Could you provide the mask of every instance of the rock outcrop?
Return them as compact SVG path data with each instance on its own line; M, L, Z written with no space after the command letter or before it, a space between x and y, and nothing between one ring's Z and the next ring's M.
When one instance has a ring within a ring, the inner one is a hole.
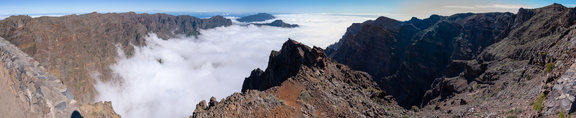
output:
M32 58L12 44L6 40L0 37L0 65L3 65L0 68L0 94L1 92L0 102L2 106L0 109L0 113L4 117L48 117L55 118L70 117L73 111L78 110L77 102L74 99L74 95L71 94L71 90L64 85L60 79L48 72L45 68Z
M396 106L393 98L389 97L387 93L379 88L371 79L371 76L363 72L350 70L347 66L338 63L327 57L322 49L317 47L311 48L292 40L287 40L280 51L272 51L268 65L265 71L259 69L253 70L251 76L245 79L241 93L236 93L220 101L213 99L207 104L204 100L199 104L191 117L298 117L399 117L405 111Z
M238 18L237 21L242 22L259 22L269 20L276 18L276 16L275 18L272 14L264 13L258 13L258 14L246 16L244 17Z
M80 106L81 112L84 118L121 118L121 116L116 113L113 109L112 107L112 103L108 101L104 102L97 102L93 104L87 104Z
M296 24L290 24L286 23L281 20L276 20L270 23L265 23L259 24L261 23L256 23L253 25L259 26L263 26L263 25L276 27L287 28L295 28L300 26Z
M231 20L225 18L221 16L217 16L207 19L202 19L186 15L176 16L165 14L137 14L132 12L130 13L112 13L104 14L94 13L79 15L70 15L59 17L45 17L33 18L29 16L12 16L0 21L0 36L5 38L45 66L48 71L62 80L62 82L70 88L78 101L85 104L92 101L96 92L93 86L94 78L99 78L105 80L113 79L109 65L113 64L118 56L117 49L121 49L125 51L126 57L132 55L133 45L138 46L145 45L145 37L150 33L155 33L161 38L165 39L178 36L192 36L200 34L199 30L204 29L231 25Z

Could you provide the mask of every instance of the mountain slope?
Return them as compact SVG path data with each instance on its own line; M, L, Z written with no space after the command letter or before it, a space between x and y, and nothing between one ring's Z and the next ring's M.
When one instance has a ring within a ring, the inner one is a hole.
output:
M412 20L401 22L385 17L381 17L373 21L367 21L361 24L355 24L349 28L347 32L340 41L327 49L330 56L339 62L347 65L356 70L365 71L374 76L375 80L385 89L395 96L399 100L399 104L406 108L409 108L414 105L418 106L422 102L421 98L434 80L436 78L441 77L446 74L446 68L451 60L471 59L477 56L487 46L500 40L507 34L508 28L514 23L514 14L508 13L484 13L478 14L467 13L463 14L456 14L452 16L444 16L432 15L430 18L421 20L414 18Z
M419 107L423 109L418 115L427 116L452 117L457 116L478 116L482 117L495 116L500 117L511 116L532 117L542 115L546 116L557 115L561 113L568 114L573 112L574 93L572 88L574 68L572 66L575 60L576 33L575 29L576 13L575 8L567 8L559 4L554 4L542 8L532 9L520 9L517 14L505 13L483 13L479 14L467 13L443 17L434 15L424 20L414 19L403 22L382 18L349 27L348 31L340 41L327 49L327 53L336 60L351 67L352 69L365 71L374 76L379 85L398 100L398 104L406 108Z
M62 80L64 84L71 88L72 92L81 103L92 102L96 91L93 86L93 78L101 78L105 80L109 80L114 77L111 72L109 65L114 63L118 55L117 49L122 49L129 57L132 53L133 45L139 46L144 44L144 38L149 33L156 33L159 37L164 39L174 37L178 35L192 36L200 34L197 30L231 25L231 20L223 18L222 16L216 16L209 19L202 19L186 15L180 16L176 16L164 14L137 14L132 12L130 13L111 13L105 14L93 13L81 15L70 15L59 17L44 17L34 18L27 16L12 16L0 21L0 37L3 37L37 60L56 76Z
M265 71L258 69L254 70L250 76L244 81L242 93L236 93L218 102L214 99L211 99L207 106L205 100L198 104L193 117L351 117L355 116L376 117L398 117L403 110L395 111L391 111L391 108L397 109L394 100L383 91L372 81L370 76L363 72L350 70L349 68L326 57L322 49L317 47L311 48L292 40L287 40L280 51L272 51L270 57L269 64Z

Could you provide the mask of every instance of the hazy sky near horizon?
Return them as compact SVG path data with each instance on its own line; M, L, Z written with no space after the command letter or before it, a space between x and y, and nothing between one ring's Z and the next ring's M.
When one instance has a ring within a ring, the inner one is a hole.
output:
M515 13L519 7L530 8L541 7L555 3L559 3L571 8L576 5L576 1L572 0L532 0L528 1L524 0L460 0L127 0L123 1L113 0L99 0L95 1L83 0L0 0L0 15L33 14L68 13L87 13L96 11L101 13L114 12L127 12L131 11L142 12L219 12L242 13L267 12L272 13L363 13L389 16L393 18L406 19L412 16L423 18L432 14L449 15L456 13L469 12L511 12Z

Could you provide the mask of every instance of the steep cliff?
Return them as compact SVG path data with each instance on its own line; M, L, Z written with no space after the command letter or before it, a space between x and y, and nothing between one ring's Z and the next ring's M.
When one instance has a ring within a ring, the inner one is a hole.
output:
M220 101L216 101L213 97L207 105L204 100L198 105L192 117L361 117L399 117L403 110L396 107L394 100L386 92L382 90L372 81L370 76L363 72L350 70L347 66L338 63L327 57L321 48L315 47L311 48L292 40L287 40L280 51L272 51L270 57L269 64L265 71L259 69L253 70L251 76L245 79L241 93L236 93Z
M281 51L272 51L266 70L256 69L245 80L241 91L219 101L214 98L200 102L191 117L402 117L406 115L420 117L537 117L568 116L576 110L576 87L576 9L554 4L542 8L532 9L520 9L517 14L507 13L466 13L449 16L433 15L426 19L413 18L408 21L399 21L382 16L375 20L352 24L339 42L323 50L317 47L311 48L292 40L285 42ZM26 16L14 16L0 21L0 34L12 43L0 39L0 50L3 61L2 76L6 81L0 82L2 95L8 97L0 97L3 104L2 111L10 111L2 115L9 117L67 117L75 110L79 110L87 117L119 117L110 109L110 102L78 105L75 98L88 103L93 96L92 78L112 79L108 65L114 63L117 48L123 49L129 57L133 45L144 45L143 37L151 31L164 39L180 35L191 36L199 34L199 29L230 25L231 21L220 16L207 19L200 19L188 16L174 16L163 14L93 14L33 18ZM16 48L22 49L26 54Z
M400 105L406 108L414 105L418 105L422 102L421 98L434 80L436 78L446 75L446 68L450 60L473 59L486 47L502 39L507 33L509 27L513 25L514 19L514 14L508 13L484 13L478 14L466 13L464 14L457 14L450 16L443 16L433 15L429 18L421 20L414 18L408 21L403 22L384 17L381 17L373 21L367 21L361 24L354 24L337 44L332 45L326 50L331 50L329 55L339 62L348 65L353 69L358 70L365 71L372 75L380 86L387 90L397 98Z
M567 8L559 4L554 4L542 8L532 9L520 9L517 14L505 13L471 13L457 14L450 16L438 16L434 15L427 19L414 19L402 22L385 18L380 18L360 24L353 24L339 42L327 48L327 53L338 62L345 64L356 70L365 71L372 75L380 86L398 100L398 104L406 108L420 107L424 111L417 113L422 115L446 117L455 116L479 116L483 117L494 116L521 116L526 117L558 115L573 113L574 94L572 90L574 69L573 64L575 60L576 33L575 29L576 13L575 8Z
M180 16L176 16L164 14L137 14L132 12L130 13L112 13L104 14L94 13L79 15L70 15L59 17L44 17L34 18L27 16L12 16L0 21L0 36L11 42L45 66L48 71L62 80L64 84L71 88L73 93L81 103L91 102L95 93L93 85L93 78L101 78L105 80L113 79L109 65L114 63L118 55L116 49L122 49L128 56L132 55L133 46L145 45L143 39L150 33L155 33L160 37L165 39L181 35L188 36L192 36L200 34L197 30L231 25L231 20L218 16L207 19L202 19L184 15Z
M71 93L71 89L64 85L60 79L50 73L41 65L35 60L23 52L15 46L0 36L0 65L3 65L0 68L0 103L3 105L0 108L0 113L4 117L49 117L53 118L60 117L70 117L73 111L79 110L77 102Z

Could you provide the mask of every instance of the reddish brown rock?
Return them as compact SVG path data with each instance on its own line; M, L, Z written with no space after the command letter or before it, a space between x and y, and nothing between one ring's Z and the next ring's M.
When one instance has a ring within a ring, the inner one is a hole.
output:
M177 16L165 14L137 14L132 12L130 13L112 13L104 14L94 13L79 15L70 15L59 17L46 17L32 18L28 16L12 16L0 21L0 37L3 37L37 60L48 69L50 73L54 74L62 80L64 84L71 88L73 93L80 102L85 103L91 102L96 92L93 86L94 78L99 78L106 80L113 78L109 65L114 63L118 55L117 49L123 49L128 56L132 55L133 45L139 46L145 44L145 38L148 33L155 33L161 38L167 39L178 35L191 36L198 35L200 29L204 29L231 25L231 20L218 16L207 19L202 19L187 15Z
M97 102L93 104L86 104L81 106L80 109L81 115L85 118L121 118L121 116L116 113L112 107L112 103L110 101L107 101L103 102Z
M289 39L282 47L281 51L273 51L266 71L257 70L253 71L252 75L245 80L242 93L236 93L226 98L214 105L205 106L206 102L201 102L196 109L192 117L400 117L404 111L396 106L393 98L389 97L386 92L382 90L372 81L370 76L363 72L350 70L347 66L338 63L331 59L327 58L322 49L315 47L311 48Z

